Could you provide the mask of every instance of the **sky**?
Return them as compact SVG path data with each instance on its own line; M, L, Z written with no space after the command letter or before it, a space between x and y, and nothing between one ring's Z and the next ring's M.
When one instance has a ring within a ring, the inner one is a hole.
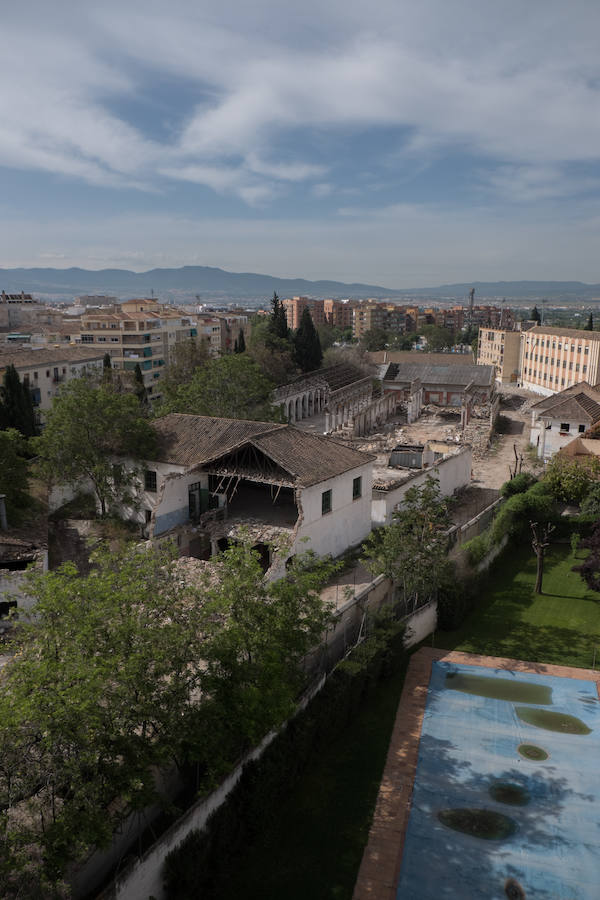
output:
M22 0L1 7L2 61L0 87L0 267L33 266L147 269L157 266L204 265L290 277L323 278L407 288L476 280L579 280L600 283L600 53L600 4L595 0L418 0L303 0L302 4L285 0L103 0L95 4L69 0Z

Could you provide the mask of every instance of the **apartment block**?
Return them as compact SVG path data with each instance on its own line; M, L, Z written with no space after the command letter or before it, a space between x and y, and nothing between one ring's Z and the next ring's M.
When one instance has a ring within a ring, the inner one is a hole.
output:
M520 351L521 333L501 329L481 328L479 334L477 364L494 366L496 381L501 384L516 384L519 380Z
M520 365L520 383L522 387L546 395L550 395L583 381L595 386L600 380L600 332L594 332L541 325L521 334Z
M198 332L196 321L172 308L166 307L153 299L134 299L113 307L112 311L86 312L81 316L80 329L80 344L94 345L110 353L115 368L133 372L139 363L148 395L154 399L160 397L160 377L169 361L170 353L177 342L197 336ZM220 325L217 319L216 326L220 347Z

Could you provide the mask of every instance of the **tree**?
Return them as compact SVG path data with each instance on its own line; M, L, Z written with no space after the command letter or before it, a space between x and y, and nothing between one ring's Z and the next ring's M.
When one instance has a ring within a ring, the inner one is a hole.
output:
M25 449L25 440L22 434L15 429L7 429L0 432L0 494L6 494L6 509L9 525L18 522L23 510L30 504L31 500L28 491L28 464L24 457Z
M15 863L0 881L1 896L17 896L23 874L21 853L40 861L51 879L59 878L67 863L95 845L106 846L117 823L132 810L143 808L156 796L156 768L177 758L200 673L197 663L202 642L201 603L193 599L171 566L171 555L165 551L140 551L136 548L115 553L105 551L96 558L93 573L81 578L71 563L52 573L30 575L28 591L35 603L35 624L19 626L17 653L3 671L0 698L0 809L9 811L0 821L0 857ZM26 896L56 896L31 890Z
M540 523L544 526L556 517L555 498L548 483L546 479L535 483L525 491L509 497L501 506L492 526L491 536L494 543L498 543L506 536L513 540L525 540L528 534L531 520Z
M450 523L446 502L441 496L439 482L429 475L422 486L410 488L405 494L402 509L394 513L392 524L380 530L364 545L367 566L373 574L386 574L401 590L404 603L417 603L433 597L446 576L448 539L446 533Z
M163 403L174 399L180 386L190 382L196 370L207 364L210 358L209 350L206 340L192 337L183 341L176 342L169 352L169 362L160 381Z
M239 333L237 340L238 353L243 353L246 351L246 347L244 331L241 327Z
M390 340L390 336L384 329L375 327L370 329L364 333L361 339L361 343L367 351L377 351L385 349Z
M144 382L143 374L139 363L136 363L134 371L134 392L142 408L147 410L148 404L148 400L147 391Z
M600 460L596 457L586 457L580 460L556 454L547 467L545 481L556 499L565 503L573 503L577 504L583 501L600 477Z
M573 567L573 571L578 572L590 589L600 593L600 526L596 525L591 535L581 540L580 546L589 551L584 561L580 564Z
M234 354L212 360L204 367L196 370L189 383L179 387L174 397L163 404L161 408L161 413L178 412L206 416L216 416L228 418L251 419L265 421L277 421L280 413L271 405L271 397L274 385L263 373L255 361L246 354Z
M551 533L555 530L555 526L549 522L542 524L531 521L530 525L532 533L532 548L536 556L537 562L536 581L534 590L536 594L542 594L544 557L545 549L549 546Z
M315 327L308 307L305 307L302 314L300 324L294 336L294 345L296 362L303 373L314 371L321 366L323 355L318 334Z
M35 439L35 445L40 458L39 469L50 483L66 484L77 490L92 487L102 514L105 515L111 502L121 504L130 499L130 488L137 477L134 466L121 467L119 479L114 477L114 465L120 457L134 462L152 457L155 447L155 433L143 416L137 398L132 394L114 392L108 384L97 386L88 379L83 378L70 381L55 399L46 417L46 425L41 436Z
M6 369L0 391L0 428L15 428L26 437L34 436L37 432L33 403L29 387L21 382L19 375L14 365L10 364Z
M281 302L275 291L271 302L272 308L269 324L269 330L272 336L281 340L288 340L289 336L289 330L287 322L287 318L285 308Z
M535 321L538 325L541 324L541 317L537 307L535 305L531 312L531 320Z
M591 331L595 330L594 329L593 320L593 316L591 310L586 324L584 328L584 330Z
M450 330L436 325L425 325L421 330L422 336L426 339L428 351L434 352L438 352L450 347L455 343L453 334Z

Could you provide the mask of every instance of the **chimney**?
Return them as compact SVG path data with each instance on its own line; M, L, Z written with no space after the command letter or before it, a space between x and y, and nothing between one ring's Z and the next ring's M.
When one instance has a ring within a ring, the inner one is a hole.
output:
M6 513L5 494L0 494L0 529L6 531L8 530L8 526Z

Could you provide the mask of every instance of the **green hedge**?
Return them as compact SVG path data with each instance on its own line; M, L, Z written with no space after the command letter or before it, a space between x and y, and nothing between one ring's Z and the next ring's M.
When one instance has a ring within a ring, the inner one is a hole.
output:
M194 830L166 859L163 872L166 894L172 900L201 900L219 896L224 890L238 854L249 840L262 830L266 822L275 820L281 802L309 764L312 757L326 743L334 738L347 725L378 683L401 667L406 657L403 643L404 627L401 623L388 621L377 626L372 635L354 650L350 656L336 667L321 690L303 711L294 717L265 750L259 760L247 763L239 781L226 800L211 816L203 830Z

